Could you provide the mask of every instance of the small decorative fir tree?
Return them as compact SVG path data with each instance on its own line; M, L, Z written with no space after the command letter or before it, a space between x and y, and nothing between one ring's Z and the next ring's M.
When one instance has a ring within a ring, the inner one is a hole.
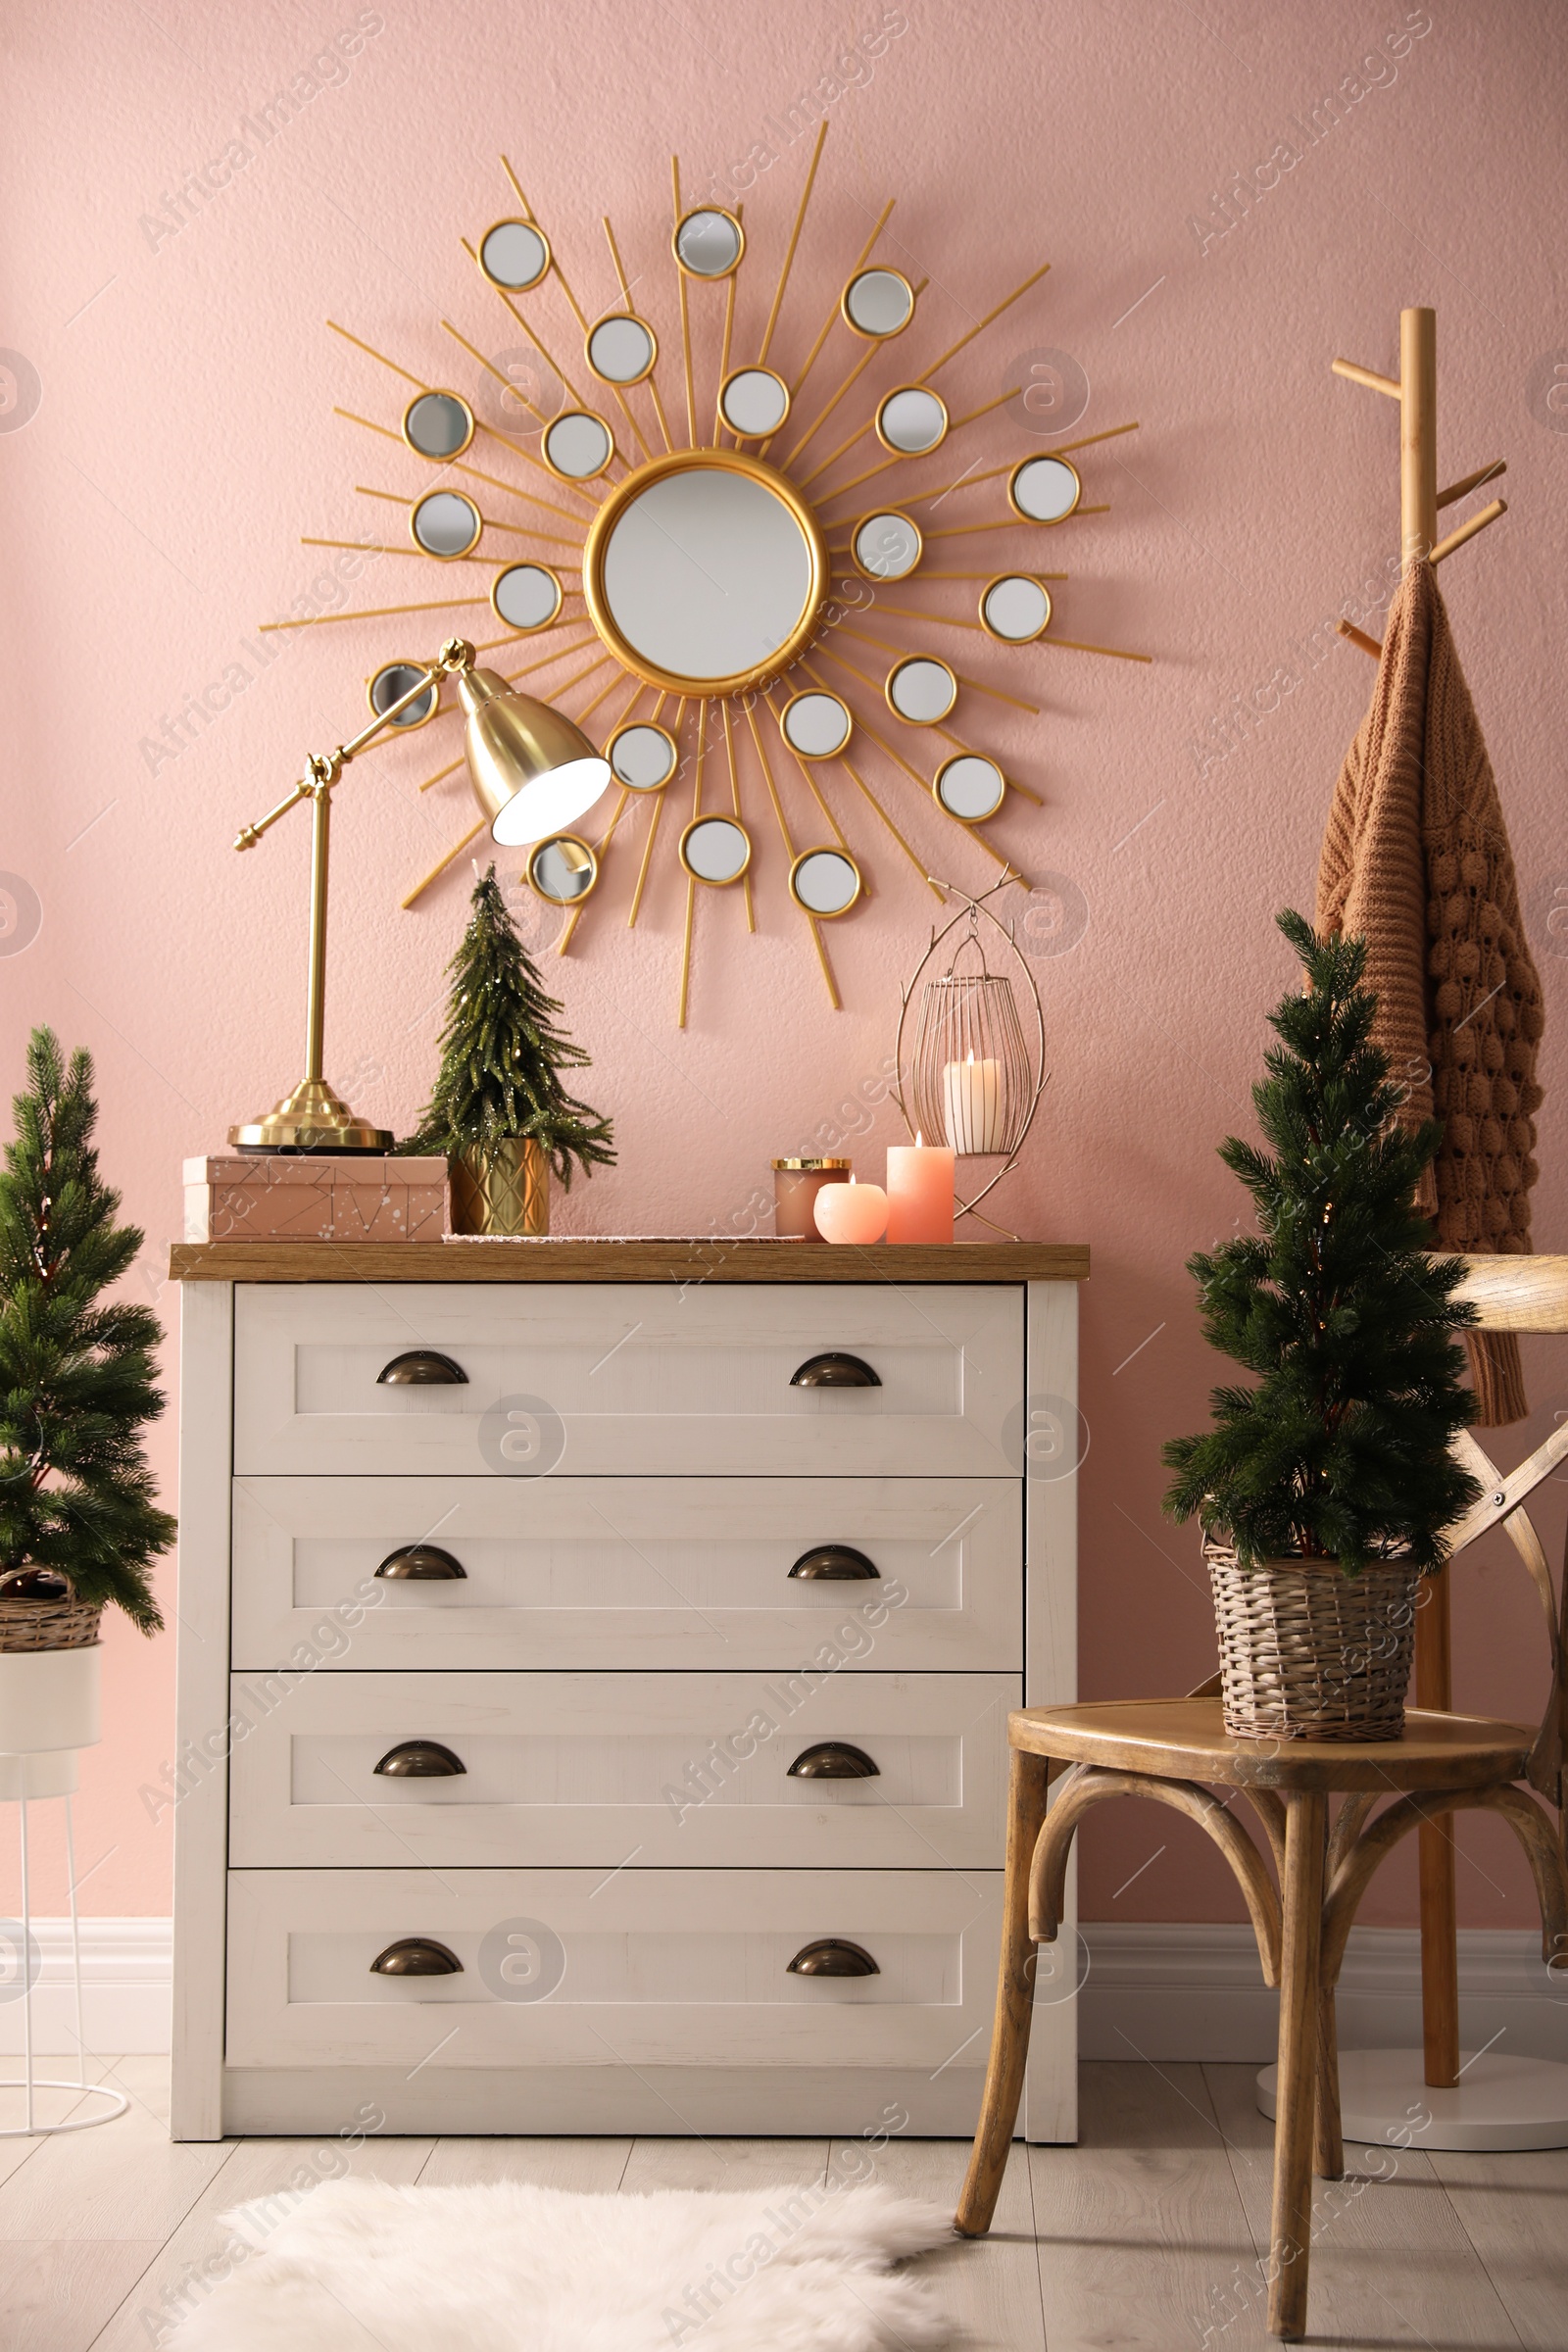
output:
M143 1242L141 1231L114 1223L121 1197L102 1182L91 1139L97 1118L90 1055L77 1050L66 1070L55 1035L45 1027L34 1031L27 1052L28 1090L14 1099L16 1140L5 1148L6 1172L0 1176L0 1572L41 1568L67 1575L81 1602L118 1605L147 1634L164 1623L147 1580L149 1564L174 1542L175 1520L158 1507L142 1449L142 1427L163 1411L165 1399L154 1384L153 1352L163 1334L150 1309L124 1300L97 1301L130 1265Z
M593 1166L614 1164L612 1124L569 1095L562 1084L562 1070L590 1065L591 1056L553 1025L562 1004L550 998L514 928L492 865L472 891L470 919L448 970L454 983L435 1088L416 1133L398 1147L401 1152L461 1152L515 1137L538 1141L568 1191L574 1162L591 1175Z
M1175 1475L1164 1501L1168 1513L1230 1537L1242 1565L1297 1556L1337 1560L1348 1573L1398 1552L1425 1570L1444 1560L1444 1532L1481 1493L1447 1448L1476 1410L1454 1336L1475 1314L1452 1296L1464 1273L1458 1259L1430 1257L1431 1228L1414 1206L1415 1184L1435 1154L1441 1131L1433 1120L1411 1135L1394 1123L1399 1099L1383 1053L1370 1042L1377 999L1360 985L1367 954L1362 940L1319 940L1301 915L1286 912L1277 921L1306 968L1307 993L1288 995L1270 1019L1283 1044L1270 1049L1253 1100L1270 1153L1231 1137L1220 1155L1252 1194L1260 1232L1190 1258L1208 1341L1260 1377L1255 1388L1216 1388L1211 1432L1170 1442L1163 1456Z

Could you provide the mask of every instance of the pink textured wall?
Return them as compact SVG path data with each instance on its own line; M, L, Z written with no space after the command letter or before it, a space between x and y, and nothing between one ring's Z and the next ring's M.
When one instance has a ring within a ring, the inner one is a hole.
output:
M787 135L789 108L811 91L833 124L777 350L793 368L886 195L899 198L885 254L930 285L906 349L874 362L866 387L912 374L1042 259L1053 272L943 379L957 411L989 401L1045 352L1069 355L1091 388L1080 432L1138 416L1144 429L1086 457L1087 497L1112 511L1046 537L946 541L955 569L1005 559L1066 569L1058 632L1152 650L1153 668L909 630L1042 712L967 695L962 726L1045 797L993 829L1044 891L1021 914L1046 1000L1053 1077L1016 1212L1034 1236L1091 1241L1097 1269L1084 1294L1083 1692L1180 1690L1208 1670L1213 1639L1193 1535L1160 1520L1160 1439L1197 1423L1211 1378L1181 1262L1242 1208L1213 1145L1248 1113L1267 1009L1290 978L1271 913L1308 901L1328 792L1372 673L1331 631L1342 611L1377 631L1398 524L1394 412L1328 373L1335 352L1392 367L1401 303L1438 307L1444 476L1506 455L1511 514L1443 574L1512 823L1522 891L1549 1000L1538 1243L1563 1248L1564 1129L1561 783L1561 551L1568 509L1568 334L1560 279L1565 75L1559 18L1543 0L1462 5L1061 5L680 0L255 5L14 5L7 13L0 460L5 869L25 884L0 948L6 1092L37 1019L97 1055L106 1163L148 1239L134 1286L173 1320L164 1251L180 1227L179 1166L297 1076L308 834L297 817L241 860L229 841L285 788L303 754L349 733L367 671L436 643L445 615L256 638L256 623L317 605L387 604L433 593L430 567L388 556L346 588L299 536L399 535L399 515L352 487L418 488L416 462L332 416L334 403L395 424L395 383L323 328L330 314L431 379L480 386L440 318L496 355L524 342L460 251L509 202L497 153L511 152L586 306L613 294L598 217L611 211L642 302L673 347L667 158L679 151L687 189L744 198L755 262L744 272L736 351L756 347L809 148ZM637 931L624 927L634 863L618 849L567 960L550 965L617 1128L621 1166L562 1205L562 1228L610 1232L743 1228L769 1155L870 1117L851 1147L876 1174L893 1120L840 1109L879 1067L933 904L867 812L843 808L877 896L831 936L847 1010L829 1011L759 778L743 776L757 842L758 936L745 937L734 898L702 898L690 1028L672 1027L683 898L666 855ZM338 798L328 1072L377 1118L406 1127L425 1091L468 861L410 915L396 902L467 821L459 783L415 789L455 749L447 722L357 768ZM86 1762L83 1902L103 1914L167 1909L169 1836L137 1796L171 1753L172 1647L113 1627L106 1742ZM1086 1908L1101 1917L1231 1916L1235 1901L1200 1838L1126 1808L1086 1835ZM1503 1711L1537 1704L1543 1651L1523 1575L1495 1553L1456 1577L1461 1698ZM1471 1922L1523 1922L1531 1902L1514 1855L1468 1824L1460 1890ZM865 769L929 859L974 884L988 865L876 752ZM1000 410L916 478L1014 461L1053 419ZM1568 1403L1568 1351L1538 1343L1534 1421L1498 1441L1507 1461ZM1368 1917L1408 1918L1408 1881L1390 1874ZM551 289L545 338L576 357L570 316ZM814 377L819 398L850 357L840 331ZM717 299L698 295L708 394ZM965 494L964 520L1000 513L996 484ZM269 128L256 112L292 87L296 119Z

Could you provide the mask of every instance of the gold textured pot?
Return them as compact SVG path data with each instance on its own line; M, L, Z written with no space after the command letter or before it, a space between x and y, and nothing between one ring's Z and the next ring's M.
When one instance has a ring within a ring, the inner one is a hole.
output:
M452 1230L461 1234L520 1235L541 1236L549 1234L549 1159L543 1148L533 1139L508 1138L487 1147L473 1147L450 1158Z

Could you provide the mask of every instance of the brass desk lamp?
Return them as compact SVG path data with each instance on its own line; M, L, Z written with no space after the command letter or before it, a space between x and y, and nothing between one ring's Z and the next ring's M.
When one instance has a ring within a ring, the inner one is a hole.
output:
M322 1077L322 1056L330 811L331 794L345 766L409 707L452 674L466 718L465 747L472 788L495 842L506 848L528 845L575 821L598 800L611 780L611 766L577 725L546 705L511 687L493 671L474 667L474 647L454 637L409 688L349 742L327 755L311 755L303 777L272 810L237 835L234 847L246 852L294 806L309 800L314 809L305 1077L270 1113L229 1129L229 1144L252 1150L305 1152L385 1152L393 1147L395 1136L361 1119Z

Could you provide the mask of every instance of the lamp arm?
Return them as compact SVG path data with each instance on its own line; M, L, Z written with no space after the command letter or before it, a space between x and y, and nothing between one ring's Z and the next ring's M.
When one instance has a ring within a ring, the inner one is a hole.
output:
M278 805L263 818L243 827L233 843L236 851L248 851L292 807L324 789L329 791L345 765L372 742L377 735L450 671L472 664L471 649L464 647L466 662L457 655L456 641L420 670L417 681L373 718L365 729L329 756L312 755L307 763L307 774Z

